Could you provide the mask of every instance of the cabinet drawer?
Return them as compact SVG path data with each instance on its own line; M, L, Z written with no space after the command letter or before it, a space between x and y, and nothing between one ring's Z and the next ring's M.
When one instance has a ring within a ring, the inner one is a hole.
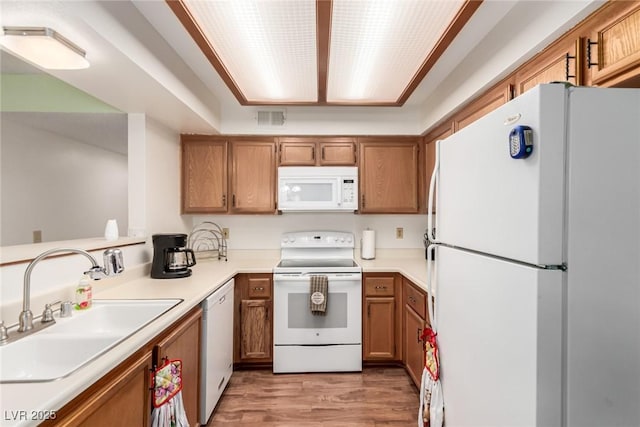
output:
M426 295L414 287L411 282L405 279L404 282L404 300L405 304L412 308L422 319L426 319Z
M394 277L366 277L364 282L365 288L365 296L394 296Z
M250 299L257 298L265 298L267 299L271 297L271 277L249 277L248 282L248 295Z

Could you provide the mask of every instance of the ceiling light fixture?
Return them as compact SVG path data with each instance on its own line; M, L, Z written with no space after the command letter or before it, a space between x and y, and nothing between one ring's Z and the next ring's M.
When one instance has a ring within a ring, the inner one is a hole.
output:
M86 52L69 40L50 28L42 27L16 27L4 26L3 34L0 38L0 43L4 48L29 61L46 69L81 69L88 68L90 64L85 58Z

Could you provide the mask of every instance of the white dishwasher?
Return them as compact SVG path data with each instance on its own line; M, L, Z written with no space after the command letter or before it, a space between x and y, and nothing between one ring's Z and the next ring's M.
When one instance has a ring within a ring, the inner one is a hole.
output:
M233 368L233 317L234 295L234 280L232 278L202 302L203 316L201 351L201 362L200 407L199 421L201 425L206 425L232 374Z

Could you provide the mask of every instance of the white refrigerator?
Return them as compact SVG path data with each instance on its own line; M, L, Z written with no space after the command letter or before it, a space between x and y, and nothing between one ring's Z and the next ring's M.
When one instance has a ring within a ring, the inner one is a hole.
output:
M640 89L567 88L562 83L537 86L438 144L434 191L437 211L435 222L436 253L433 280L444 406L445 426L576 426L640 426Z

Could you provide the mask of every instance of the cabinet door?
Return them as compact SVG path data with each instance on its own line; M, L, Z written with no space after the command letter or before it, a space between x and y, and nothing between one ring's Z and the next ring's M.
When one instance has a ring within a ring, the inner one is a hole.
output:
M404 334L404 343L403 343L405 358L405 368L416 385L419 386L424 365L424 346L420 337L425 326L424 319L419 316L411 307L405 304L404 313L404 323L405 327Z
M302 141L289 140L285 141L281 141L279 145L280 149L279 164L281 166L314 166L316 163L316 146L315 142L309 141Z
M583 79L582 71L583 58L581 42L579 39L571 39L565 40L561 39L547 48L532 61L517 71L515 77L517 94L519 95L540 84L549 83L555 81L567 81L576 85L583 85Z
M417 213L419 208L418 197L418 163L419 145L417 139L409 141L394 141L390 140L378 142L363 141L359 143L360 149L360 213Z
M364 360L394 360L396 355L395 338L395 297L371 297L365 299L364 343Z
M182 395L184 406L188 421L191 425L195 425L198 420L199 411L200 349L201 326L202 310L198 308L176 326L174 327L172 331L157 344L154 350L155 356L155 364L160 365L163 358L182 360L182 380L183 384Z
M273 140L263 141L233 141L231 146L232 154L232 173L231 177L232 199L231 212L236 213L275 213L276 181L275 144Z
M492 111L493 111L513 98L513 94L514 88L512 82L501 82L479 97L475 99L454 116L453 120L454 132L457 132Z
M272 354L271 333L271 300L244 300L241 302L240 315L240 360L265 359L270 359Z
M329 166L356 166L356 146L354 140L348 140L343 142L319 142L320 157L319 160L320 165Z
M211 213L227 211L227 142L211 140L206 137L183 135L182 140L182 213Z
M151 396L149 390L150 384L149 379L152 366L152 353L148 351L138 356L128 360L105 377L58 412L55 420L48 420L42 425L100 427L123 426L149 426L149 416L151 412Z
M262 298L266 299L270 299L272 294L272 274L252 274L247 277L248 295L248 299L258 299Z
M607 14L602 17L601 23L588 39L596 44L590 45L591 55L590 61L593 65L589 67L591 84L602 86L640 87L640 80L638 76L640 67L640 2L611 2L606 5Z

